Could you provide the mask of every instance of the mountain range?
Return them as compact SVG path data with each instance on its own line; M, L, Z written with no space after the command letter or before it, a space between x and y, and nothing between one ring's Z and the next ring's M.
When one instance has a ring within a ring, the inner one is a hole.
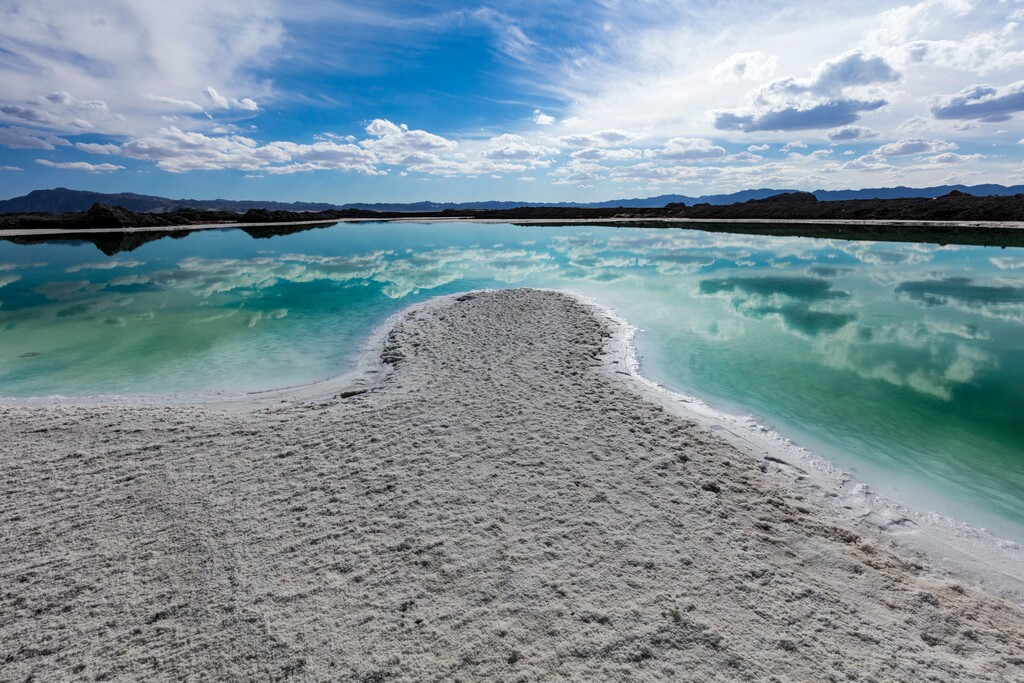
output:
M725 194L706 195L695 197L673 194L642 198L620 199L592 203L489 201L467 202L357 203L337 204L317 202L281 202L262 200L214 200L176 199L131 193L110 194L61 188L33 191L26 195L0 201L0 213L17 213L40 212L62 213L87 211L95 202L118 206L137 212L168 212L183 208L244 212L250 209L297 211L320 211L353 209L396 212L434 212L452 209L501 210L523 207L627 208L659 208L671 203L692 206L698 204L725 205L765 198L795 190L760 188ZM854 190L817 190L812 193L819 201L832 201L868 199L933 198L957 191L977 196L1006 196L1024 193L1024 185L1010 186L986 184L973 186L947 185L924 188L895 187Z

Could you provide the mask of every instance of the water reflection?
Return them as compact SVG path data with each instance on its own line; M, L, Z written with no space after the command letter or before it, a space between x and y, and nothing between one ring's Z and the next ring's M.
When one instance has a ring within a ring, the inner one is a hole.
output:
M970 278L958 277L947 277L940 280L904 282L896 290L929 305L939 305L947 303L950 299L966 303L979 303L992 304L1024 302L1024 288L1008 286L996 286L976 285Z
M648 332L639 339L647 371L666 383L756 412L765 420L857 455L855 466L878 466L886 481L898 481L900 471L953 492L949 501L969 501L998 520L1024 519L1021 413L1024 409L1024 287L1018 277L1024 256L1016 250L891 243L885 244L652 229L387 224L342 226L254 241L239 231L216 231L146 244L127 256L98 259L95 251L66 244L0 247L0 395L74 394L265 388L319 379L339 372L374 325L411 302L464 289L526 285L576 290L613 306Z
M803 276L750 276L706 279L699 282L699 292L703 295L733 294L731 301L734 309L744 315L760 319L777 316L785 329L810 337L833 333L857 319L857 313L837 312L815 308L816 303L850 299L850 292L833 289L833 283L827 280Z
M307 253L288 249L288 242L246 258L210 258L192 255L174 261L112 258L105 261L85 260L55 267L36 262L0 264L0 287L11 293L2 311L3 329L26 327L90 322L111 327L154 324L162 316L193 326L234 321L250 329L261 321L282 321L295 308L272 305L284 286L323 283L339 288L370 287L389 300L477 284L558 286L639 289L656 298L670 293L675 309L714 313L714 324L704 328L707 337L720 338L727 327L741 336L742 328L726 325L728 315L779 325L779 329L811 342L822 363L949 400L954 384L972 381L982 369L998 368L998 356L968 344L992 338L981 324L956 320L919 320L882 324L875 319L894 315L893 307L903 300L922 307L956 306L962 312L1020 322L1024 287L963 276L936 276L935 257L951 250L929 245L874 244L680 231L591 229L581 232L540 234L541 239L500 241L491 244L413 244L406 248L349 249L342 253ZM888 268L895 264L930 264L926 278L901 279ZM1018 256L974 259L977 270L1016 268ZM702 298L727 300L728 307L706 308ZM33 269L44 276L24 280Z

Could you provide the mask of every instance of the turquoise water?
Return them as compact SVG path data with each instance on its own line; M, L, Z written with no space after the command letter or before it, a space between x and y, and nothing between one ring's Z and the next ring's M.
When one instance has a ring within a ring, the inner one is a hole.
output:
M209 231L147 243L134 251L106 256L90 243L68 242L24 246L0 241L0 395L9 397L261 389L316 380L341 373L373 327L400 308L436 295L483 287L538 286L578 291L610 306L643 330L636 341L645 375L732 412L744 412L832 460L882 493L992 530L1004 537L1024 542L1024 250L735 235L675 229L398 223L340 225L261 240L237 230Z

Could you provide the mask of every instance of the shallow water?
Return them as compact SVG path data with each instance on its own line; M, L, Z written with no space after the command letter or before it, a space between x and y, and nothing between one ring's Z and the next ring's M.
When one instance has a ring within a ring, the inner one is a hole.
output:
M343 371L369 332L392 312L430 296L483 287L538 286L578 291L607 304L644 330L636 341L646 376L734 412L745 412L832 460L883 493L1024 542L1024 250L748 236L674 229L396 223L341 225L260 240L236 230L198 232L180 239L164 239L109 258L89 243L64 242L28 246L0 243L0 396L14 396L261 389L322 379Z

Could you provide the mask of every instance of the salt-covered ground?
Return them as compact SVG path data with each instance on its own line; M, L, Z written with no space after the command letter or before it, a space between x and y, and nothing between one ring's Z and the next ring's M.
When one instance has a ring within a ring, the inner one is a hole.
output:
M742 449L631 386L632 370L615 362L614 328L581 301L554 292L517 290L471 294L420 308L402 318L380 346L387 369L378 381L314 401L317 390L271 393L242 404L8 406L0 409L0 680L388 680L1015 681L1024 679L1024 608L944 573L848 518L784 477L785 465Z

